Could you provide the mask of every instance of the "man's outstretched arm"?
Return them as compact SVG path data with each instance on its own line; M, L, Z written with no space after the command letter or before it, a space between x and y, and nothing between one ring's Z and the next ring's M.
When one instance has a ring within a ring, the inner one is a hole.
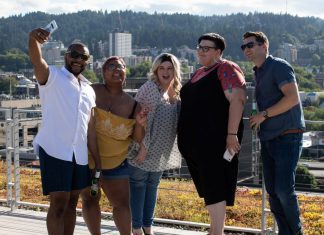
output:
M49 34L46 30L40 28L36 29L35 29L29 33L29 45L28 43L29 51L29 56L34 68L34 71L37 81L42 85L46 84L49 74L49 69L48 65L44 59L42 57L41 48L41 44L42 44L48 40Z

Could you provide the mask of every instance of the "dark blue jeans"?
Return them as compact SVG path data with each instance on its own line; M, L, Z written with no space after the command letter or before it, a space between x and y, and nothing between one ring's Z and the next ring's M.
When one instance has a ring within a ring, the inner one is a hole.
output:
M299 207L298 200L295 191L295 174L298 160L301 154L302 146L302 134L285 134L287 135L282 135L274 139L267 141L261 141L261 154L263 166L263 171L266 189L269 195L269 201L271 210L274 215L278 225L279 231L279 235L284 235L297 234L301 227Z

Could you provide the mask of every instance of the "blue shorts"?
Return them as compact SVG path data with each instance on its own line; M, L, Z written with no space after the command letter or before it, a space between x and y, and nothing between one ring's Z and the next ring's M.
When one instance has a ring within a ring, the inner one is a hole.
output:
M53 157L47 154L43 148L39 145L39 154L41 175L43 195L49 195L50 192L70 192L73 190L80 190L90 185L90 173L88 165L80 165L76 164L74 155L72 162L68 161L61 160Z
M128 179L129 177L129 168L127 160L126 160L120 164L120 165L115 168L111 169L106 169L102 170L102 175L103 179Z

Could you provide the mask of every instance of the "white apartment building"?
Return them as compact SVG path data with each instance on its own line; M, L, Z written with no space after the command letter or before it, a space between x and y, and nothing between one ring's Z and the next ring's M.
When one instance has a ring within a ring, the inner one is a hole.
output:
M64 61L61 55L61 51L64 50L64 44L60 41L49 41L43 45L41 49L43 57L48 64L51 65L57 65L59 66L64 64Z
M118 32L112 32L114 33L109 33L109 56L113 56L128 57L132 55L132 36L130 33L122 32L124 33Z

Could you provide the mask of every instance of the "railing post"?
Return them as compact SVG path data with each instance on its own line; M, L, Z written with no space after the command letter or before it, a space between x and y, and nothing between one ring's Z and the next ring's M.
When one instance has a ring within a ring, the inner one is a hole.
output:
M251 134L252 142L252 173L254 177L254 183L259 184L260 182L260 160L259 162L260 156L260 143L259 139L257 135L257 131L252 129L252 136Z
M261 228L261 234L269 234L273 235L278 234L277 231L277 226L275 218L271 211L271 210L266 207L267 198L267 194L264 181L264 177L262 177L262 209ZM268 229L267 226L267 217L269 213L272 216L273 220L273 225L271 229Z
M12 206L12 210L16 208L17 204L20 200L20 172L19 153L19 110L17 109L15 109L13 113L13 124L14 148L14 180L15 196L15 200Z
M254 178L257 184L259 183L260 177L260 162L259 160L261 156L260 155L260 151L261 147L260 145L260 141L257 135L257 131L253 130L252 131L252 166L253 172L255 177ZM267 217L269 213L273 216L270 210L266 208L267 197L267 193L265 187L263 173L262 175L262 202L261 227L261 233L262 235L271 234L276 234L276 222L274 218L273 219L274 222L272 230L267 228Z
M9 118L7 118L6 121L6 167L7 165L6 172L7 192L7 205L11 207L13 198L12 197L12 189L13 185L12 180L12 171L11 167L12 163L12 154L14 149L13 146L13 120Z
M267 215L266 200L267 200L266 196L266 192L264 182L263 176L262 178L262 209L261 226L261 233L262 235L267 234Z

